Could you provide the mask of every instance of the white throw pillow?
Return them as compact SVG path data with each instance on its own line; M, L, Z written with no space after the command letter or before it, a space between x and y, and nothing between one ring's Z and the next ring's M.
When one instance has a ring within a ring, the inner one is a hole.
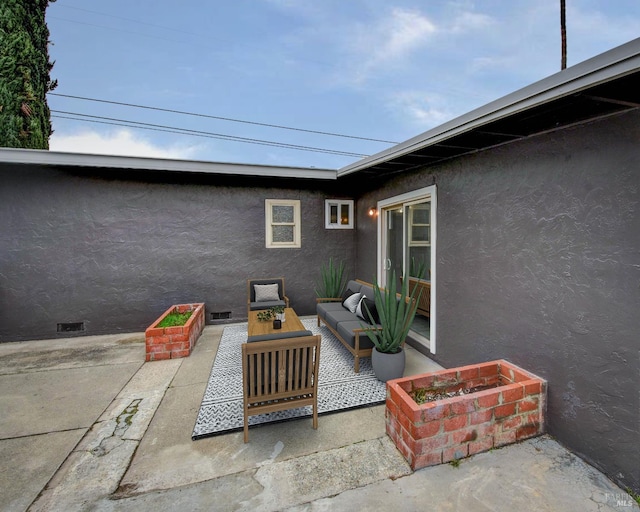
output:
M262 285L254 284L255 294L255 301L257 302L276 301L280 300L278 292L278 283Z
M361 293L355 293L350 296L343 302L343 306L348 309L351 313L356 313L356 309L358 305L362 295Z
M364 300L367 296L363 294L358 302L355 313L356 313L356 315L364 320L368 321L369 320L363 305Z

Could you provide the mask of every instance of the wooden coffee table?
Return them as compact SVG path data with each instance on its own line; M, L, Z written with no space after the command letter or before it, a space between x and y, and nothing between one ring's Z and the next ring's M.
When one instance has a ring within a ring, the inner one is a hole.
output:
M258 321L257 316L258 310L249 311L248 322L248 337L299 331L303 331L306 330L300 319L292 308L285 308L285 320L282 324L282 329L273 329L273 319L266 321Z

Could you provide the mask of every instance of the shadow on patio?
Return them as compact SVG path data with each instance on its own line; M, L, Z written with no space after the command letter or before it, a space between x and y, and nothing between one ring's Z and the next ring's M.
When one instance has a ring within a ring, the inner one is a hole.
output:
M637 504L612 482L546 436L464 459L457 467L447 464L413 472L385 434L384 405L320 416L318 431L311 429L311 418L251 428L250 442L244 445L242 431L194 441L190 436L224 327L208 325L189 358L144 363L144 335L140 333L0 344L0 381L3 391L0 401L0 456L21 469L15 472L5 463L0 480L3 510L286 510L387 510L392 507L401 510L639 510ZM408 349L407 376L440 368L415 350Z

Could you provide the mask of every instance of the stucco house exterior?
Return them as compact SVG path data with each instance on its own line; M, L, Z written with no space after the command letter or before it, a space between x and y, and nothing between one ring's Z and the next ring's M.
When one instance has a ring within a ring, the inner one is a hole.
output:
M385 151L338 170L294 168L0 149L0 342L143 330L172 303L205 302L208 323L246 320L246 278L285 276L287 295L301 316L315 313L314 280L330 256L346 262L348 277L385 283L391 271L408 272L415 261L426 264L430 285L430 310L425 329L414 334L411 343L445 367L504 358L548 380L548 433L621 485L640 492L640 38L520 90Z

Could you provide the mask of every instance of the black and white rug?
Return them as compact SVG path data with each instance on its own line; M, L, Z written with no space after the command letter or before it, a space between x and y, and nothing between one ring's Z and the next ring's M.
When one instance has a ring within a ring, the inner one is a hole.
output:
M360 373L354 373L354 359L351 354L325 326L318 327L316 318L301 320L306 329L322 336L320 355L320 363L318 388L318 414L323 414L384 403L386 395L386 385L374 376L370 358L360 358ZM247 341L247 323L225 327L223 333L192 435L193 440L243 429L242 365L241 360L241 344ZM249 425L276 422L312 416L311 406L249 417Z

